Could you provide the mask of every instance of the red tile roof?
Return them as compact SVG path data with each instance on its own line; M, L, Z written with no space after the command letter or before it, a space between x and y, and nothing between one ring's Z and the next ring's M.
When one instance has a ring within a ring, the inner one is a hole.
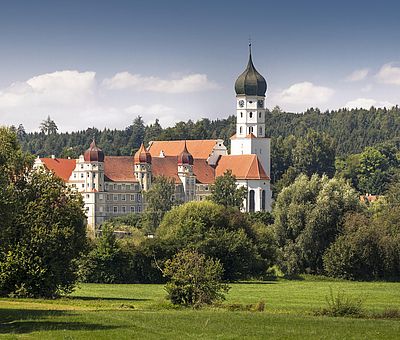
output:
M167 156L165 157L152 157L152 174L155 176L164 176L175 179L175 183L181 183L180 179L178 175L178 156ZM213 183L215 178L215 169L208 164L205 159L194 159L193 172L196 177L197 182L206 184Z
M70 159L48 158L41 158L40 160L42 161L47 169L54 172L55 174L56 175L66 182L68 181L76 165L76 160L74 159Z
M149 151L152 157L158 157L162 150L166 156L177 156L181 153L184 148L185 140L179 140L177 141L153 141L149 147ZM218 142L218 140L186 140L187 149L191 155L195 158L207 159L210 155L214 147Z
M265 171L259 161L257 155L252 154L250 155L233 155L221 156L217 164L216 171L216 177L223 175L227 170L232 170L233 175L235 175L237 179L260 179L269 180L269 178L266 174Z
M136 178L134 174L134 166L133 157L129 156L106 156L104 162L104 172L106 180L120 182L137 182Z
M164 176L175 179L175 183L179 183L181 182L179 177L177 173L177 157L175 156L167 156L165 157L153 157L152 160L152 172L153 176Z

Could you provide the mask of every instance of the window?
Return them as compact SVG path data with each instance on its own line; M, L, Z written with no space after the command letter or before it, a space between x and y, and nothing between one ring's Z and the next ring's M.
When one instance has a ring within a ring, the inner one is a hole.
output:
M254 102L250 101L249 100L249 104L252 104Z
M266 203L266 195L265 190L262 190L261 208L262 211L265 211Z
M78 177L77 176L75 172L74 174L74 178Z
M85 186L85 184L83 182L81 186L82 186L83 189Z
M242 127L240 125L239 131L241 135L242 132Z
M130 209L130 211L134 213L135 211L135 206L131 206Z
M84 178L84 174L82 172L81 174L81 178Z
M108 185L109 184L105 183L105 190L108 190Z
M107 201L111 201L112 199L112 195L111 194L107 194Z
M262 127L259 127L259 134L262 135Z
M259 118L261 118L261 112L259 112Z
M205 186L205 191L208 191L209 190L209 186L207 186L209 185Z
M253 112L249 112L249 118L252 118L253 114Z
M126 201L126 195L124 194L121 195L121 200L124 201Z
M254 212L255 210L255 194L254 190L250 190L249 197L249 212Z
M114 184L113 189L116 190L117 190L117 184Z
M137 201L140 202L141 202L141 196L139 193L137 196Z
M125 191L126 189L126 185L124 184L122 184L122 190Z
M118 185L118 190L121 191L121 185Z
M84 167L82 163L81 165L81 169L85 168Z
M253 133L253 127L249 127L249 133Z
M140 213L141 211L141 206L137 206L137 212Z
M135 195L133 194L130 195L130 200L133 201L135 201Z
M90 175L89 171L88 173L87 171L87 177L91 176Z
M92 183L92 187L94 190L95 186L95 183Z
M116 206L113 207L113 212L116 213L118 212L118 207Z
M88 193L86 196L87 199L90 197Z
M103 207L99 207L99 212L103 212Z
M116 201L118 200L118 195L113 195L113 200Z
M121 209L122 209L122 213L126 213L126 206L122 206Z
M96 173L93 173L93 178L96 178Z
M243 118L243 112L240 112L240 117Z

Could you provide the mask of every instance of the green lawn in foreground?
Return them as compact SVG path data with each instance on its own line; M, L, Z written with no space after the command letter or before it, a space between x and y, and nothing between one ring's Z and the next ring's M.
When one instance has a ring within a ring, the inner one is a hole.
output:
M172 338L191 338L228 339L237 338L324 339L392 339L399 338L400 330L400 320L385 320L319 317L312 316L313 309L325 306L325 298L329 293L330 287L336 292L342 289L348 296L363 296L365 309L369 311L381 311L387 308L400 308L400 283L329 281L308 278L303 281L290 281L284 280L255 283L233 284L230 292L227 296L226 304L238 303L243 304L256 303L261 300L266 302L265 312L232 312L225 309L206 309L202 310L174 309L164 301L165 292L162 285L112 285L84 284L70 296L58 300L8 299L0 299L0 338L81 339L111 339L151 338L155 339Z

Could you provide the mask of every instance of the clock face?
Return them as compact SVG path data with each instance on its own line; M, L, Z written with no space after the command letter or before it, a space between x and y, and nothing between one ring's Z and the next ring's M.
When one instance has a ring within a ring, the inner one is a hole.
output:
M240 100L239 103L239 105L241 108L244 107L244 100Z
M264 102L262 101L264 100L258 100L258 107L263 107Z

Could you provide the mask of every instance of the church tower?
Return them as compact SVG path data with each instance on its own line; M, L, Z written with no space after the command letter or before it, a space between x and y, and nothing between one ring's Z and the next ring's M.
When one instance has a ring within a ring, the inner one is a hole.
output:
M237 116L236 127L236 134L231 139L231 155L253 154L257 155L267 175L270 177L270 139L265 137L265 96L267 88L267 84L265 79L256 69L252 61L251 44L249 44L249 58L247 66L245 70L237 79L235 83L236 101L236 112Z

